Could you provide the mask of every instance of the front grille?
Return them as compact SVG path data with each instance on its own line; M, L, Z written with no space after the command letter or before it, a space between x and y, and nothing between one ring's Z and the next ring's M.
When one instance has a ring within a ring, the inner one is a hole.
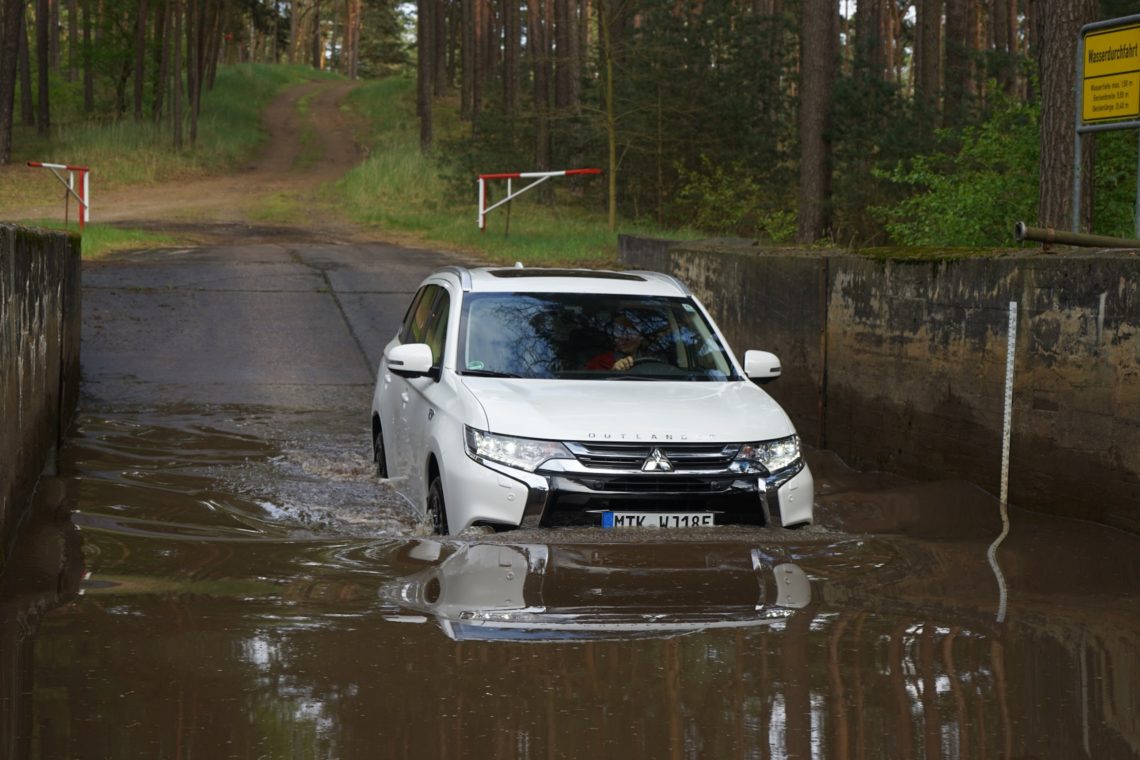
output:
M702 493L714 492L725 490L725 485L717 481L679 476L652 476L650 477L624 477L610 479L604 483L604 490L615 492L632 493L665 493L669 492Z
M639 470L655 448L661 451L670 461L675 469L723 470L729 466L739 452L740 444L706 443L670 443L662 444L640 443L595 443L571 442L566 445L584 467L596 469Z

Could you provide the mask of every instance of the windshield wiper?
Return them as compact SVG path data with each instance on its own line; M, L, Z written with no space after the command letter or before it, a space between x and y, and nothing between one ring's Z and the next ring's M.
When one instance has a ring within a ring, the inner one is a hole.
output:
M606 377L605 380L610 381L660 381L672 378L664 378L659 376L641 375L616 375Z
M462 375L467 376L492 377L495 378L521 378L524 376L517 374L490 370L470 369L466 369L461 372Z

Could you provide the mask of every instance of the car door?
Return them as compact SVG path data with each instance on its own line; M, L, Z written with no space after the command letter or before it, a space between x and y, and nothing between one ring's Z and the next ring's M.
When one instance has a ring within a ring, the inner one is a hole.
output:
M407 379L406 427L409 432L409 446L410 464L408 496L421 506L426 505L426 495L429 484L427 480L430 429L441 405L447 401L442 397L450 386L439 382L446 345L446 339L450 322L452 300L446 287L438 286L430 313L416 342L427 343L432 349L434 375Z
M392 373L385 361L382 367L380 402L380 411L389 476L407 479L411 475L412 461L412 446L408 405L411 397L408 379ZM388 347L408 343L424 342L428 321L442 288L436 284L429 284L420 288L411 303L398 333Z

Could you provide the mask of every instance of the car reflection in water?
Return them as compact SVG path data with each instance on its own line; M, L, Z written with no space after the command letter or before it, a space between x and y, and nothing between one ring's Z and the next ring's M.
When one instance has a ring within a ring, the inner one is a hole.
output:
M379 593L388 620L407 623L436 622L451 640L554 640L663 637L716 628L743 628L780 623L812 601L811 585L803 569L750 546L718 544L610 544L570 545L476 543L461 544L424 540L408 546L408 559L426 564L423 569L383 585Z

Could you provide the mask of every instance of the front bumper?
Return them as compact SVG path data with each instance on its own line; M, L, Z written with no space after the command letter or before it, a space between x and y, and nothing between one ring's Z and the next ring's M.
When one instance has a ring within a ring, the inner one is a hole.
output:
M554 460L537 473L527 473L484 460L481 465L497 473L498 479L509 478L525 493L521 518L517 523L522 527L585 526L602 524L602 512L609 511L666 513L714 512L716 524L748 524L786 527L811 523L814 495L814 480L802 459L794 465L770 476L746 475L721 471L682 471L663 473L592 471L565 460ZM497 518L485 522L502 523Z

